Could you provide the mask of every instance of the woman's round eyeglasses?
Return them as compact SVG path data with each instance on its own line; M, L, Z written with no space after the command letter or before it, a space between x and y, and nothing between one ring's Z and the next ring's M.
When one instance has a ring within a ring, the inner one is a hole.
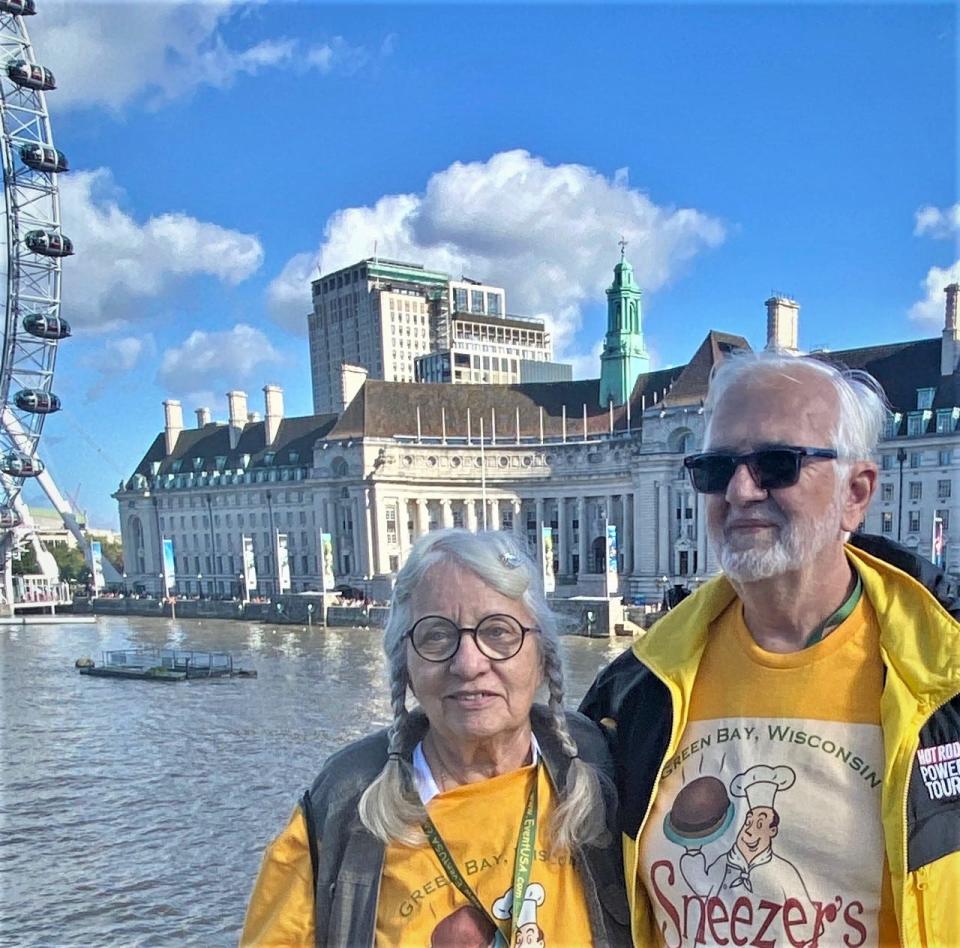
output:
M451 659L459 649L463 634L467 633L471 635L478 650L485 656L493 661L503 661L514 657L521 650L526 634L540 631L536 628L524 626L512 616L496 614L484 617L475 627L459 627L451 620L442 616L430 615L420 618L406 634L417 654L426 661L441 662Z

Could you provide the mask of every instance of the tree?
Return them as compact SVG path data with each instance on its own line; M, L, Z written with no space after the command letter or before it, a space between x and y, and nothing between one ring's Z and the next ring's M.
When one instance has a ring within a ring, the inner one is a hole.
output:
M50 551L56 560L62 581L84 584L89 582L91 574L82 551L77 548L71 548L64 545L52 546Z

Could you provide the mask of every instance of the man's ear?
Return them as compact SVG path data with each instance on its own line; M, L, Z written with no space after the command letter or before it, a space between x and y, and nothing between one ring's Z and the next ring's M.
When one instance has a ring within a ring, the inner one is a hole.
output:
M841 526L844 531L851 533L857 530L864 519L868 507L877 487L878 471L876 464L872 462L855 462L851 467L845 478L845 487L841 515Z

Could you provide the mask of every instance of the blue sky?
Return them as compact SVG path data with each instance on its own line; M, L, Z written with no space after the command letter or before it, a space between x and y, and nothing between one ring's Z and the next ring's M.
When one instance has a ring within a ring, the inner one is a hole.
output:
M28 22L38 60L54 70L61 87L48 97L56 141L75 169L62 177L64 229L78 249L64 267L63 309L77 333L61 347L55 387L66 408L47 422L41 450L62 490L74 493L98 525L117 522L110 491L131 471L162 424L162 399L181 397L188 425L201 404L224 420L228 388L244 388L259 409L264 383L283 385L288 414L307 414L311 404L305 328L310 275L378 251L505 285L510 311L546 316L559 351L583 377L598 375L597 349L606 325L603 298L622 232L642 286L646 340L658 367L686 361L711 327L745 335L756 347L764 344L764 301L774 289L799 299L801 346L838 348L938 335L943 323L943 285L958 278L956 10L951 4L432 5L208 4L38 2L40 13Z

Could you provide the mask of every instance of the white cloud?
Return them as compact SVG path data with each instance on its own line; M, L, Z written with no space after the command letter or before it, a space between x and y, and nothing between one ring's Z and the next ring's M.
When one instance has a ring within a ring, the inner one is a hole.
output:
M960 231L960 202L950 207L943 209L932 206L925 206L916 212L914 236L929 236L935 238L947 238Z
M296 38L267 39L242 48L233 48L225 38L225 28L235 19L256 9L256 5L228 0L207 0L200 2L158 2L80 3L47 2L31 27L40 57L56 74L59 88L51 98L52 108L98 105L117 110L146 96L154 106L186 94L200 86L228 87L239 75L256 75L266 70L281 68L327 72L338 67L350 72L366 59L366 52L338 37L314 47Z
M155 344L153 338L149 333L142 336L131 336L109 339L98 349L97 353L88 357L83 362L95 372L95 378L87 393L87 397L91 399L99 398L109 385L113 386L121 375L129 373L139 364L142 358L155 352Z
M213 389L219 387L225 390L251 378L256 370L264 366L282 362L282 357L261 330L241 323L229 330L210 332L195 329L180 346L169 348L163 354L157 376L158 382L170 392L178 394L190 393L190 401L199 404L211 404L197 401L200 397L208 397Z
M945 316L945 299L944 290L949 284L960 283L960 260L947 267L943 268L934 266L930 268L923 282L925 293L924 298L914 303L909 311L909 318L917 322L934 325L942 328Z
M63 231L73 240L78 256L65 265L64 315L78 326L97 329L115 328L135 320L143 309L142 300L162 296L180 279L204 274L233 286L257 271L263 259L263 249L258 239L178 212L165 213L139 223L119 206L118 193L108 168L89 172L77 172L60 179Z
M696 209L657 205L644 192L630 187L625 169L617 172L612 179L589 167L575 164L550 165L522 149L498 153L485 162L456 162L431 177L422 193L386 195L373 206L342 209L327 220L319 250L294 256L268 288L268 304L274 318L288 329L304 333L310 304L309 280L316 275L317 263L324 273L373 254L375 240L381 256L421 263L457 276L462 273L506 287L509 311L546 317L553 332L557 357L590 351L596 340L576 338L581 324L581 306L603 300L618 253L616 242L622 233L629 242L628 254L642 288L653 291L669 282L695 254L721 243L726 235L722 222Z

